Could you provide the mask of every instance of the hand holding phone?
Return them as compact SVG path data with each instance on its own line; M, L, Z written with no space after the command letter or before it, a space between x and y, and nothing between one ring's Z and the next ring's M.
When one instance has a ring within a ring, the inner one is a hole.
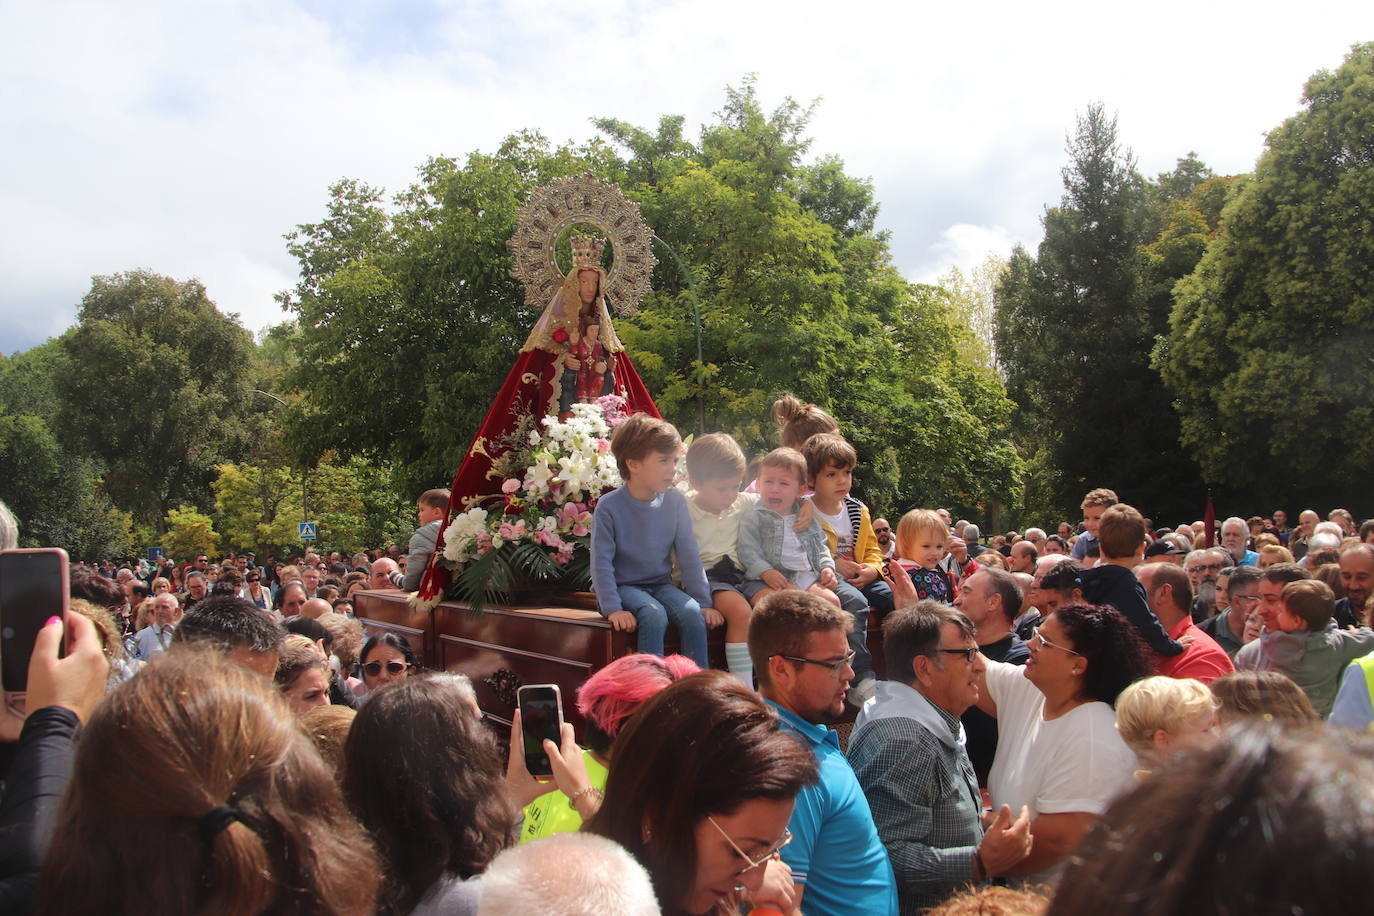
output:
M30 659L40 632L52 617L64 618L68 609L69 570L67 553L59 549L0 551L0 680L6 692L23 692L27 687ZM59 658L63 648L60 644L57 648Z
M84 723L104 696L110 673L110 665L104 654L99 634L91 621L78 613L69 613L65 622L60 618L51 618L38 634L33 650L28 673L27 702L30 711L51 706L57 706L69 709ZM63 658L60 651L64 644L70 645L70 652Z
M531 775L537 777L552 777L553 770L543 744L544 740L552 740L556 746L560 742L563 722L560 688L555 684L522 686L518 692L518 706L520 710L526 768Z

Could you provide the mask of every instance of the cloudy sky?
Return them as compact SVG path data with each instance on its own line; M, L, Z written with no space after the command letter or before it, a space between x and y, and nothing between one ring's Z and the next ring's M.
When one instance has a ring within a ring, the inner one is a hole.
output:
M394 191L408 184L426 157L492 150L513 130L538 129L555 142L591 137L590 117L614 117L650 127L665 113L684 114L693 133L723 105L724 88L755 72L764 104L821 98L812 126L813 153L842 156L851 174L872 178L898 265L911 279L930 280L956 264L967 268L1016 242L1038 243L1042 208L1059 197L1065 134L1089 101L1100 100L1119 115L1120 134L1150 175L1192 150L1220 173L1248 172L1262 149L1264 133L1298 110L1302 83L1315 70L1336 67L1352 43L1374 39L1374 5L1365 0L1311 0L1305 4L1161 0L1148 4L987 2L946 4L725 0L683 2L402 0L388 3L339 0L43 2L0 1L0 215L0 353L25 349L68 327L92 276L139 268L203 281L217 304L255 330L284 319L272 296L294 282L295 268L281 237L295 225L321 217L329 183L348 176Z

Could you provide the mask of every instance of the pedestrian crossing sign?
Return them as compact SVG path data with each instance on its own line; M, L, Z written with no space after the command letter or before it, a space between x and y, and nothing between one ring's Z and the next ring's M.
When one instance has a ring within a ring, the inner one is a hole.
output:
M303 522L298 525L299 531L299 539L304 540L312 540L317 538L317 523L311 522Z

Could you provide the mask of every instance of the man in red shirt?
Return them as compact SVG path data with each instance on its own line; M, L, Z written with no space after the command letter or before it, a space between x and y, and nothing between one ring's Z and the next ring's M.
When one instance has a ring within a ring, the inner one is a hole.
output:
M1179 678L1194 678L1206 684L1234 670L1233 662L1219 644L1194 624L1190 612L1193 596L1188 574L1181 568L1173 564L1157 563L1138 566L1136 572L1147 595L1149 606L1171 638L1181 640L1185 636L1191 637L1191 642L1180 655L1169 658L1158 657L1155 662L1159 675Z

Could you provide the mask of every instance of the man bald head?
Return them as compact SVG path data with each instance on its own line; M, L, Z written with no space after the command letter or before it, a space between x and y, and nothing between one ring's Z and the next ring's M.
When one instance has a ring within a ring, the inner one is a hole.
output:
M317 619L323 615L331 612L331 607L328 602L323 599L317 598L310 598L304 602L300 609L300 615L314 619Z
M372 562L370 573L369 587L373 589L394 588L391 577L400 573L399 567L395 560L388 557L382 557Z

